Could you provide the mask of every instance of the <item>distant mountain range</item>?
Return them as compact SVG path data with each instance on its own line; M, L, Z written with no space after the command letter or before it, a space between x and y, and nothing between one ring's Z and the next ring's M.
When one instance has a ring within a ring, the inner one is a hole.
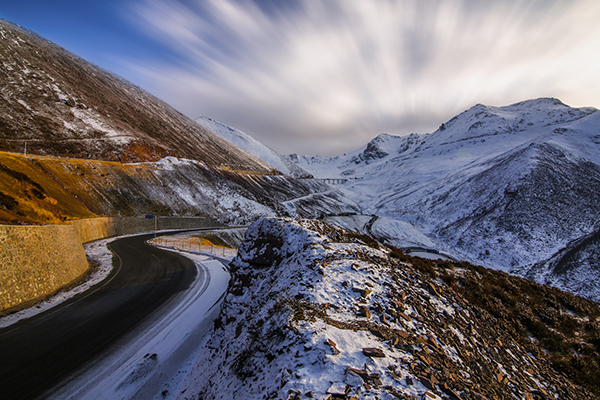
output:
M206 129L232 144L242 149L285 174L297 178L313 178L312 175L272 149L266 146L241 130L231 127L222 123L206 117L198 117L195 121Z
M548 282L600 301L598 241L600 213L600 113L594 108L572 108L553 98L540 98L502 107L492 107L479 104L444 123L433 134L414 134L402 137L381 134L363 147L351 153L336 157L289 155L288 159L319 178L343 178L348 180L342 187L347 195L363 207L365 212L409 222L432 239L444 251L478 264L531 277L541 282Z
M528 277L600 301L600 177L600 114L596 108L572 108L553 98L540 98L502 107L494 107L478 104L444 123L434 133L403 136L381 134L357 150L340 156L328 157L292 154L283 157L241 131L209 119L198 119L203 126L281 170L297 176L311 175L330 182L361 207L363 213L381 217L370 233L397 246L425 245L480 265ZM358 229L367 232L365 220ZM291 170L289 163L295 164L300 170Z

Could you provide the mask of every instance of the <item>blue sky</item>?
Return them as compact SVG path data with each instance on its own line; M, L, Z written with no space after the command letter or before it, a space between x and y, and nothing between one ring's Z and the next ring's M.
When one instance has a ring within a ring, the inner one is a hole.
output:
M21 24L88 60L139 85L191 117L209 116L245 131L281 153L336 155L359 147L381 132L401 135L413 132L429 133L455 115L477 103L501 106L536 97L556 97L573 106L600 106L600 2L593 0L262 0L134 0L119 1L22 0L0 3L0 17Z

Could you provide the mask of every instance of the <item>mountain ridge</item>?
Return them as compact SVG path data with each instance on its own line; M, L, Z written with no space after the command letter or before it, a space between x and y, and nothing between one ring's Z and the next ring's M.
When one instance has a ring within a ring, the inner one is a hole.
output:
M207 117L199 117L194 120L209 131L253 155L273 167L285 174L296 178L305 179L314 178L311 174L294 164L278 153L255 139L251 136L240 130L227 125L223 123Z
M266 218L258 220L248 230L237 257L231 262L232 279L210 339L196 361L196 369L206 372L187 380L177 398L182 400L192 392L204 399L245 397L249 399L284 398L291 400L310 398L369 399L474 399L593 399L600 389L596 378L598 354L597 332L600 309L596 303L501 272L488 270L463 262L433 261L404 255L396 249L385 247L367 237L317 221Z
M28 145L27 151L34 154L128 162L156 161L167 156L200 160L211 166L225 165L237 169L267 172L275 172L268 165L206 130L165 103L122 78L93 65L53 43L3 20L0 20L0 34L3 39L0 46L0 53L4 66L0 78L3 89L0 95L0 108L7 111L0 118L0 151L23 152L25 140Z

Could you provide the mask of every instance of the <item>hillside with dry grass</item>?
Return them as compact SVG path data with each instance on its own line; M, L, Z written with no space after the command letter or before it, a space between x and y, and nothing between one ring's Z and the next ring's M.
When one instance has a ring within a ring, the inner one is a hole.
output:
M295 215L314 217L324 213L358 210L357 206L323 183L313 180L297 180L283 175L273 167L217 136L158 99L128 82L93 65L29 31L0 19L0 57L3 67L0 71L0 223L20 223L33 224L62 223L69 219L105 215L112 216L149 214L215 217L223 222L243 223L267 215Z
M0 223L14 224L19 223L37 224L62 223L70 219L84 218L98 216L130 216L148 214L167 216L211 216L223 222L243 223L266 215L285 215L291 212L307 217L316 217L323 213L357 209L338 192L332 191L329 186L314 180L298 180L285 176L208 167L202 162L167 159L161 162L127 164L116 162L15 154L0 152Z

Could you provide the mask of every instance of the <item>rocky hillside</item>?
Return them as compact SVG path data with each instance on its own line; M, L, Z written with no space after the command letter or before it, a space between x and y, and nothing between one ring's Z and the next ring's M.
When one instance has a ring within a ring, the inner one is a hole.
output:
M203 373L191 374L176 397L180 399L244 398L249 399L372 399L376 398L421 399L591 399L600 394L597 378L600 359L600 307L593 302L519 278L467 264L411 258L392 248L383 247L369 238L315 221L282 219L261 219L250 227L235 259L231 265L233 277L213 334L195 364Z
M573 270L571 266L544 272L539 269L551 265L544 262L558 255L559 251L597 231L597 222L600 217L600 120L600 114L595 108L572 108L555 99L537 99L502 107L477 105L443 124L432 134L401 137L382 134L359 150L340 157L329 158L291 155L290 159L319 178L348 178L342 188L369 213L410 223L436 243L438 248L458 257L493 268L525 275L535 264L537 272L529 275L558 284L568 278ZM595 263L584 252L579 259L589 270ZM600 294L586 290L585 295L600 301ZM571 283L569 290L584 290Z
M234 170L273 172L273 168L203 128L168 105L128 82L93 65L29 31L0 19L0 88L0 151L23 152L26 144L28 153L124 162L155 161L168 156L198 160L209 166L225 166Z

